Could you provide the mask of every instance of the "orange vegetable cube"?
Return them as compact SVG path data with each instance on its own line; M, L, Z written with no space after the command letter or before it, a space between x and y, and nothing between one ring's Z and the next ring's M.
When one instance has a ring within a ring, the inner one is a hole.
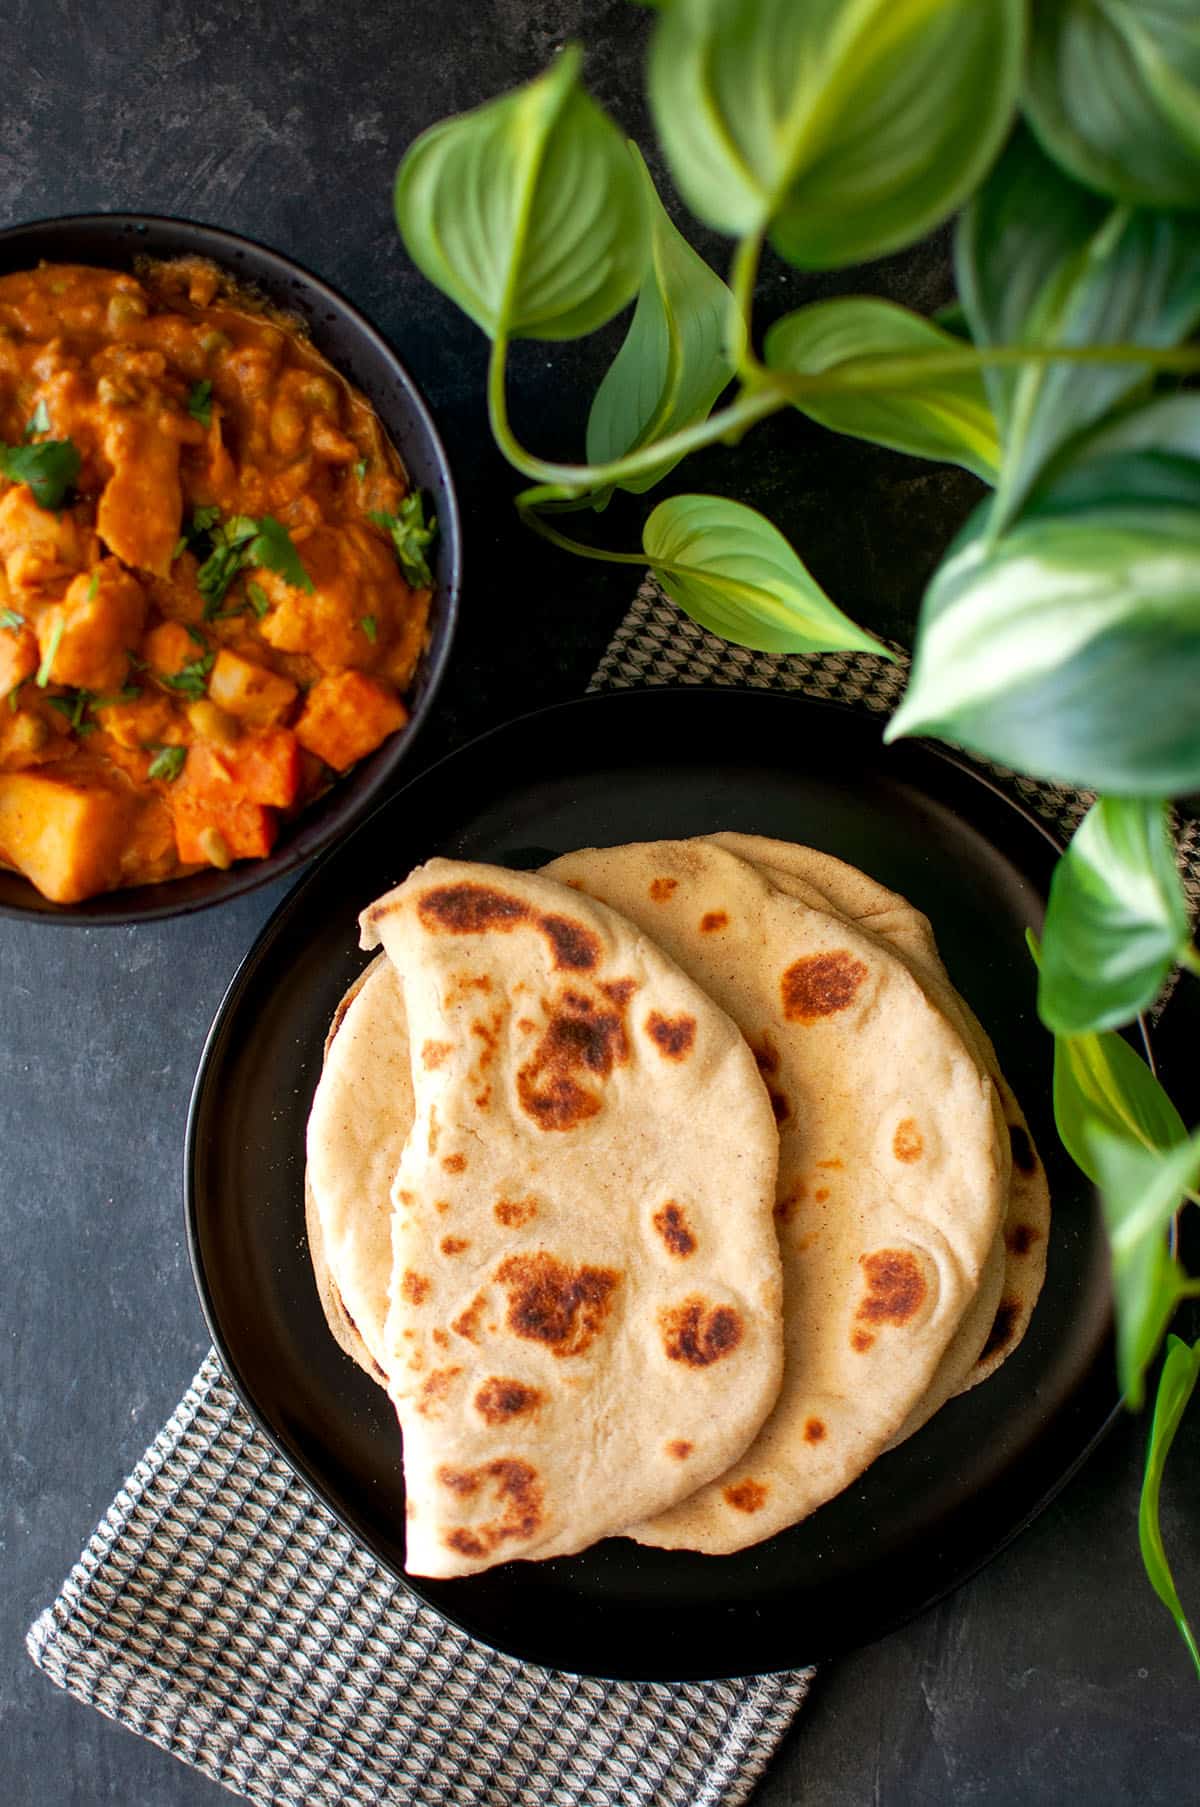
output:
M184 780L186 789L195 797L222 806L229 802L243 801L280 808L289 808L296 798L300 781L300 749L294 734L283 728L248 734L228 746L199 741L189 751Z
M255 662L245 658L223 647L217 654L209 685L209 696L216 704L241 720L256 726L270 726L284 719L298 695L298 685Z
M100 691L119 688L126 678L130 651L138 646L145 618L146 599L139 581L113 560L107 560L93 571L81 573L71 582L61 604L42 615L38 630L42 654L54 649L49 676L54 683Z
M150 667L161 676L174 676L185 666L201 655L201 649L181 622L163 621L146 636L143 649L143 655Z
M99 784L61 778L45 771L0 773L0 857L26 875L49 900L66 904L77 902L111 885L119 874L122 851L129 832L134 805L131 794Z
M392 732L405 725L409 718L407 709L390 686L354 669L322 677L309 693L295 732L300 744L338 771L344 771L375 749Z
M169 797L174 820L176 844L180 859L187 864L209 864L224 868L236 859L265 857L271 850L277 833L277 818L272 810L256 803L236 799L220 803L199 797L178 784Z
M26 624L15 631L5 628L0 630L0 698L36 672L39 661L38 641L32 631Z

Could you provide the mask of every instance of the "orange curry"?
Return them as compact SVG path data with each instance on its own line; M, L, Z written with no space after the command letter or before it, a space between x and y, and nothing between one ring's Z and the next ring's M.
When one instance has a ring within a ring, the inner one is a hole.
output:
M408 719L403 699L426 639L431 584L425 553L433 531L371 406L316 353L295 323L255 305L205 261L152 265L143 276L62 264L0 278L0 859L59 902L268 854L283 822Z

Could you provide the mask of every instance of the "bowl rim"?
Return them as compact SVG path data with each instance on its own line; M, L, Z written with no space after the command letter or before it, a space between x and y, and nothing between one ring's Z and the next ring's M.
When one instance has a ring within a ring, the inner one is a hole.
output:
M276 265L282 278L302 277L310 295L331 308L390 365L441 476L444 494L439 500L439 530L447 550L447 580L438 589L440 608L437 631L427 647L423 694L392 754L363 796L350 806L346 818L331 825L330 833L312 846L290 844L262 859L235 864L208 893L174 901L156 898L180 881L169 880L96 894L106 905L102 912L88 913L89 898L76 905L0 903L0 919L79 928L100 928L182 917L216 906L269 885L321 857L386 799L387 790L431 713L447 669L459 619L463 558L461 518L452 468L428 402L406 364L382 332L354 301L301 261L250 236L186 216L124 210L97 210L35 218L0 227L0 256L15 241L39 232L108 228L122 236L158 228L199 233L214 246L208 254L220 264L222 245ZM125 896L134 901L122 908Z

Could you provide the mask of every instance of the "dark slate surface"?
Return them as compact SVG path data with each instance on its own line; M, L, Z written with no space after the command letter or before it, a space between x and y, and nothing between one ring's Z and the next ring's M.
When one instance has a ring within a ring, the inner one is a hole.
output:
M621 0L369 0L355 6L130 0L84 7L55 0L8 0L0 42L0 187L4 223L83 209L141 209L193 216L262 238L344 288L400 347L435 408L456 466L467 531L468 585L460 643L439 713L416 763L517 711L579 692L624 608L625 575L573 563L521 535L508 508L512 479L490 447L481 399L483 340L409 268L389 221L389 182L398 153L420 127L535 72L565 36L586 26L593 88L645 140L638 71L648 20ZM56 1692L26 1661L23 1631L54 1593L112 1494L178 1398L207 1346L183 1251L179 1163L187 1095L205 1030L229 976L277 897L262 895L175 925L84 933L0 922L0 1326L0 1510L3 1516L3 1633L0 1639L0 1799L12 1807L195 1807L225 1798L221 1790ZM764 1807L970 1802L1019 1807L1074 1801L1172 1803L1195 1799L1200 1727L1187 1659L1140 1575L1134 1533L1141 1432L1124 1425L1040 1522L967 1587L914 1625L827 1670L759 1796ZM723 485L771 512L848 610L884 632L906 632L925 573L972 500L972 482L818 434L799 421L773 423L740 452L713 452L692 466L688 487ZM514 418L546 451L572 452L582 425L578 379L603 369L604 338L579 348L524 347L515 363ZM765 316L822 293L860 286L929 307L948 295L947 249L941 240L854 278L809 279L767 264ZM1200 1453L1187 1429L1171 1475L1165 1523L1183 1585L1200 1601ZM604 525L616 544L635 544L635 517L615 509Z

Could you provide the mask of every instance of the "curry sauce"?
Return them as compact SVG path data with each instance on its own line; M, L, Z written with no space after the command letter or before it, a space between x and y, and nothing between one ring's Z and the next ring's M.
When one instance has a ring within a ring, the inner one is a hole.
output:
M297 323L257 305L205 261L150 265L142 276L53 263L0 279L0 863L23 871L47 897L61 902L269 853L281 824L408 720L403 698L425 644L432 586L424 553L433 532L373 409L313 348Z

